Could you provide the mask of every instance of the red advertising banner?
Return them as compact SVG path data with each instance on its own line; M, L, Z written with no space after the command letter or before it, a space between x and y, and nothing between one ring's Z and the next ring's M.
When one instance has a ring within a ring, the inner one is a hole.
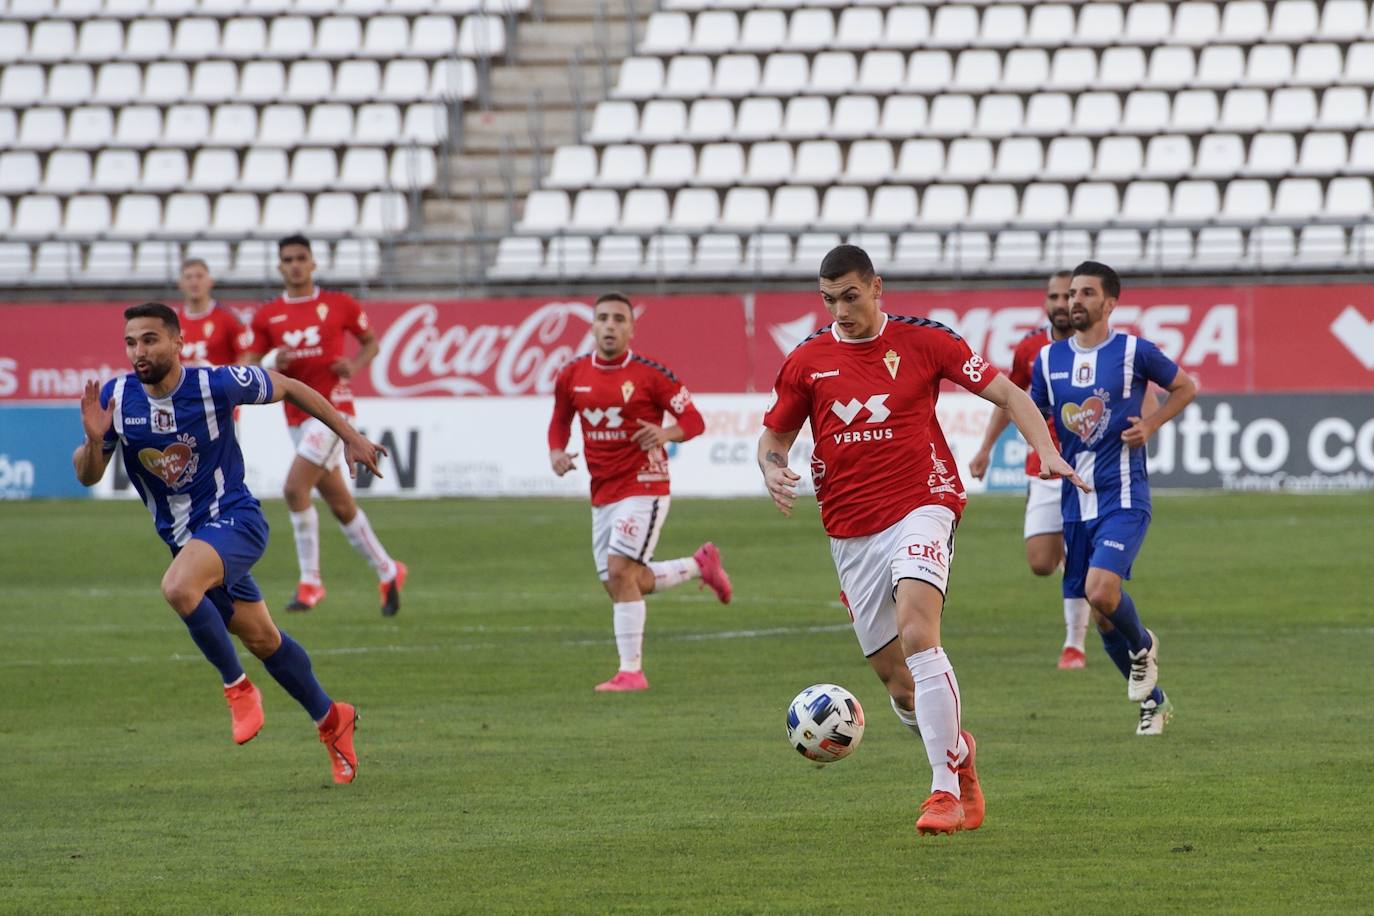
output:
M1374 388L1374 285L1309 285L1305 286L1193 287L1151 287L1125 291L1113 314L1112 325L1149 339L1192 374L1207 393L1368 391ZM890 313L929 317L955 328L975 350L1000 367L1009 367L1015 343L1045 320L1042 289L972 290L895 291L884 294L883 307ZM770 389L786 352L808 334L829 321L818 292L760 295L756 298L754 320L756 347L753 381L756 390Z
M1205 393L1374 391L1374 286L1358 285L1150 287L1126 290L1112 323L1152 340L1199 379ZM421 302L369 301L365 305L382 347L378 357L353 386L358 396L433 397L542 394L551 391L553 375L568 357L591 348L592 299L524 299ZM768 391L785 355L796 343L829 320L817 291L800 289L794 293L758 294L751 303L743 296L679 296L639 298L635 350L674 369L697 392ZM87 379L103 380L128 370L122 347L122 304L24 303L0 306L0 400L49 400L77 398ZM890 313L926 316L952 326L994 364L1006 367L1016 341L1044 320L1040 288L1001 290L890 290L882 303ZM244 313L253 305L230 303Z

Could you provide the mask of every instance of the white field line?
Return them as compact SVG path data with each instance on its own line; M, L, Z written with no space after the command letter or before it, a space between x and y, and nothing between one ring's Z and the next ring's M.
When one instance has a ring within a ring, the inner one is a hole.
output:
M764 638L850 631L848 623L802 627L779 627L762 629L663 634L653 637L656 642L689 642ZM0 660L0 668L33 668L67 666L128 664L134 665L173 662L204 662L203 657L197 654L175 653L169 656L129 656L81 657ZM414 654L440 652L465 652L501 649L502 643L475 643L359 646L311 649L310 654L314 657L383 654ZM612 645L615 639L608 637L597 639L562 640L557 644L572 647ZM514 632L526 632L538 629L532 627L510 628ZM491 632L491 628L476 627L471 630ZM240 652L241 657L248 658L248 654Z

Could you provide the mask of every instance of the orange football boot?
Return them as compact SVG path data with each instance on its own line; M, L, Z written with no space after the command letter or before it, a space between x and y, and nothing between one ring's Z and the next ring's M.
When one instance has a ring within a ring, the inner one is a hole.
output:
M326 593L322 584L302 581L298 585L290 601L286 604L285 609L289 611L307 611L312 609L324 599Z
M964 812L964 829L971 830L977 829L983 824L985 813L985 801L975 769L976 744L972 735L966 731L960 733L965 740L968 748L968 753L964 762L955 769L959 780L960 799Z
M245 744L258 734L264 723L264 716L260 691L245 677L233 686L223 688L231 713L234 741L239 745Z
M344 702L334 702L324 721L319 726L320 741L329 749L333 774L333 781L338 784L351 783L357 774L358 762L353 741L357 717L356 707Z
M917 832L924 835L939 834L951 834L963 829L965 821L965 812L960 800L948 792L941 790L933 792L921 806L921 814L916 823Z
M394 616L400 609L401 590L404 586L408 575L408 567L404 563L397 561L394 563L396 571L392 579L379 584L379 591L381 599L381 614L385 617Z

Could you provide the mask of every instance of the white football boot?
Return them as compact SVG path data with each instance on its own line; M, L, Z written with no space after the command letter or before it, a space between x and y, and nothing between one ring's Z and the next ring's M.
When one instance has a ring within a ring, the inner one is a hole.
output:
M1165 726L1173 718L1173 705L1166 694L1162 703L1157 704L1150 698L1140 704L1139 722L1136 731L1136 735L1161 735Z
M1147 629L1147 633L1151 639L1150 649L1129 654L1130 662L1130 671L1128 679L1128 699L1135 702L1143 702L1151 695L1157 683L1158 677L1158 667L1157 662L1159 641L1153 632Z

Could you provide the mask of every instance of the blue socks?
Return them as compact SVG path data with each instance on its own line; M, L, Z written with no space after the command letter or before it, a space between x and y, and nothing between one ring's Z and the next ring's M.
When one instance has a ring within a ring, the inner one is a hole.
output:
M284 631L280 631L282 642L277 651L262 661L266 670L286 691L304 707L314 721L318 723L326 717L333 703L314 676L309 657L305 650Z
M224 620L210 598L202 598L194 612L182 618L193 640L209 662L219 670L223 683L227 686L243 677L245 672L239 661Z
M1104 649L1124 677L1129 678L1130 664L1130 648L1124 636L1117 630L1099 631ZM1164 702L1164 692L1157 686L1152 693L1150 698L1157 704Z
M1123 589L1118 607L1109 617L1111 624L1125 639L1132 653L1149 647L1150 641L1145 629L1141 623L1134 603L1129 594Z

